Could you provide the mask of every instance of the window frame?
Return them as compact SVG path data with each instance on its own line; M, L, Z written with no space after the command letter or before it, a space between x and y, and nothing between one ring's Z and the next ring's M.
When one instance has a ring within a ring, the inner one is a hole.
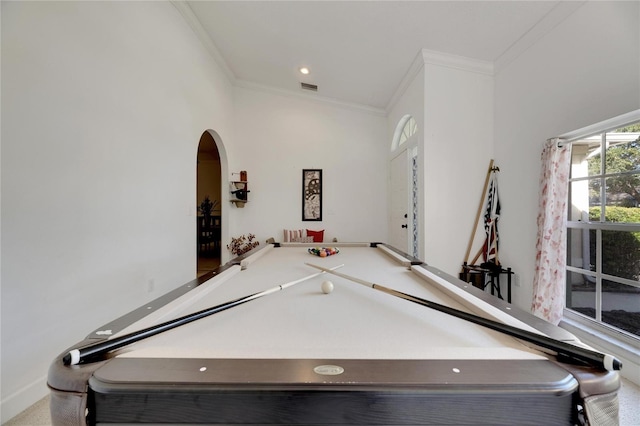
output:
M596 318L592 318L566 306L566 299L565 304L563 324L573 331L577 328L588 334L590 338L594 338L600 341L603 346L612 345L624 351L632 353L640 348L640 336L619 329L602 321L602 280L608 280L640 288L640 283L626 278L608 275L602 272L602 231L640 232L640 223L627 223L605 222L602 216L606 205L606 200L601 194L601 221L586 221L568 220L566 226L567 250L570 246L571 230L577 229L596 230L596 270L592 271L576 266L566 265L567 281L571 272L578 273L594 277L596 286L595 302ZM610 176L617 176L625 173L608 174L605 167L607 146L606 141L606 134L618 129L640 121L640 110L636 110L618 117L595 124L559 137L559 143L570 143L597 135L602 135L600 143L604 149L601 157L602 165L599 173L591 176L575 178L570 178L568 184L571 188L572 182L594 179L605 179ZM569 191L569 208L571 208L571 191ZM565 282L565 289L569 292L569 284ZM605 187L601 184L602 192Z
M417 122L413 116L409 114L402 116L397 125L392 141L391 148L392 153L404 146L404 144L411 140L417 131Z

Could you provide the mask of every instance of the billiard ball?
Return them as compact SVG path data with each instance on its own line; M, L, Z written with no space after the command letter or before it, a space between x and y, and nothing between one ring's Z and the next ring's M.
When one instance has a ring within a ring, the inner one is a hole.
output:
M324 281L321 286L323 293L328 294L332 292L334 287L332 282L330 281Z

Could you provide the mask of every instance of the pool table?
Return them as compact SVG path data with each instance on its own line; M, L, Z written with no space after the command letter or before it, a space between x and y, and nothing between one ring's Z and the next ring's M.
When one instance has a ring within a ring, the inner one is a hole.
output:
M581 424L586 418L616 422L619 373L565 362L507 335L360 285L338 276L320 272L307 263L329 268L476 315L548 335L561 341L581 344L573 335L383 243L332 243L339 253L321 258L308 250L315 244L275 243L258 248L102 327L55 359L49 370L48 383L51 390L51 411L54 424L151 423L190 424L407 425L458 424ZM99 359L68 366L62 360L72 350L116 338L252 294L261 294L248 302L161 333L113 351ZM323 293L322 282L332 281L333 291Z

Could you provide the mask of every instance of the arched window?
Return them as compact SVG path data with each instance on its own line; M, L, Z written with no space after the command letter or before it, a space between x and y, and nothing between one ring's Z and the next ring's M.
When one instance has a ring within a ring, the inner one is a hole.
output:
M401 146L416 133L417 129L417 124L414 118L410 115L404 115L399 122L395 132L392 144L391 150L393 151Z

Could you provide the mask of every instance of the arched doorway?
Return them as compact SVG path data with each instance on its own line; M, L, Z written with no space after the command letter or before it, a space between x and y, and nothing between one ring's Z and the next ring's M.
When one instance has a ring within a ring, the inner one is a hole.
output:
M222 174L223 164L216 140L210 131L205 131L200 138L197 154L197 185L196 192L197 214L197 276L201 276L219 266L221 262L222 232L223 219L222 198Z

